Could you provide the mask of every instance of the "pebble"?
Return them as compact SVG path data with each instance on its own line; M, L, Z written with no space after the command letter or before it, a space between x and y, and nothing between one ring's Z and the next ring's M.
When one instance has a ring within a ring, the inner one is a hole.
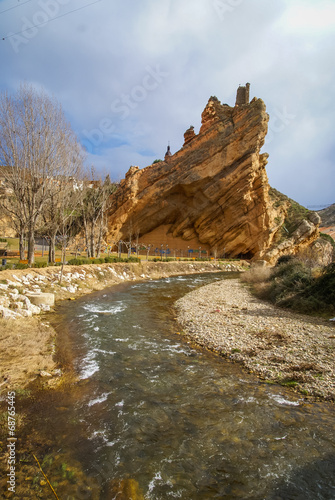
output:
M247 370L257 374L260 378L284 384L295 383L294 389L307 395L335 401L335 376L334 359L335 345L334 326L322 319L293 313L257 299L249 292L248 288L237 279L230 279L214 283L194 290L176 302L177 318L187 336L200 345L216 352L235 362L240 362Z

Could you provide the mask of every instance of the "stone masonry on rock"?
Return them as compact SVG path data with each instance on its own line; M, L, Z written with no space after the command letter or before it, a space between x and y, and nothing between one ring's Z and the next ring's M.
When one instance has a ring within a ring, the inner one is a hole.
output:
M249 102L250 96L249 98L250 92L250 83L246 83L245 87L240 85L237 90L235 106L241 106L239 105L249 104Z

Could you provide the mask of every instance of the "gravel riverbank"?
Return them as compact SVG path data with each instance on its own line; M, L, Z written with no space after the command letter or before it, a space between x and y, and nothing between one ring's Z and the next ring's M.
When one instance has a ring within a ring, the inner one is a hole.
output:
M191 292L176 302L179 322L185 335L199 345L214 351L235 362L239 362L249 371L270 382L277 382L291 387L307 396L311 396L331 401L335 401L335 373L334 364L335 342L335 329L333 324L321 319L292 313L275 307L254 297L245 285L237 279L229 279L202 287Z

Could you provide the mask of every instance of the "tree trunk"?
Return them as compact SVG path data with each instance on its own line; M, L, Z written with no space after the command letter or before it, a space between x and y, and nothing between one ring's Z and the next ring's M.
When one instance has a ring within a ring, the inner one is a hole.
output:
M103 226L103 213L101 216L101 220L99 225L99 229L97 245L96 253L98 258L100 257L101 247L102 242Z
M86 246L87 256L89 258L91 257L90 246L89 236L87 224L84 222L85 241Z
M66 257L67 238L68 237L63 237L62 254L62 262L65 263Z
M25 243L24 236L25 238L24 230L22 229L20 230L19 239L19 248L20 260L25 260Z
M64 265L65 265L66 249L67 238L63 236L62 241L61 261L62 262L60 276L59 281L59 285L61 285L63 277Z
M34 228L31 226L30 225L28 232L28 264L31 265L34 263L34 255L35 247Z
M48 259L49 263L55 263L55 251L56 239L56 235L52 235L50 238L49 245L49 257Z
M91 257L95 257L95 225L93 222L91 226L90 243L90 247Z

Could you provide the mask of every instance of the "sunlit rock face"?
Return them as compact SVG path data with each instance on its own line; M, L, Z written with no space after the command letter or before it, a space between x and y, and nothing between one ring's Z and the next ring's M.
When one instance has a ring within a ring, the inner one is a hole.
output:
M265 167L269 155L260 153L266 136L269 118L263 100L254 98L250 103L240 104L233 107L220 103L216 97L211 97L202 114L202 125L197 135L191 126L185 133L183 147L165 161L159 162L145 168L131 167L113 197L108 222L108 237L110 241L137 241L157 247L164 244L176 249L199 248L220 256L255 258L266 258L266 253L273 245L273 239L278 229L274 221L277 215L269 197L269 185Z

